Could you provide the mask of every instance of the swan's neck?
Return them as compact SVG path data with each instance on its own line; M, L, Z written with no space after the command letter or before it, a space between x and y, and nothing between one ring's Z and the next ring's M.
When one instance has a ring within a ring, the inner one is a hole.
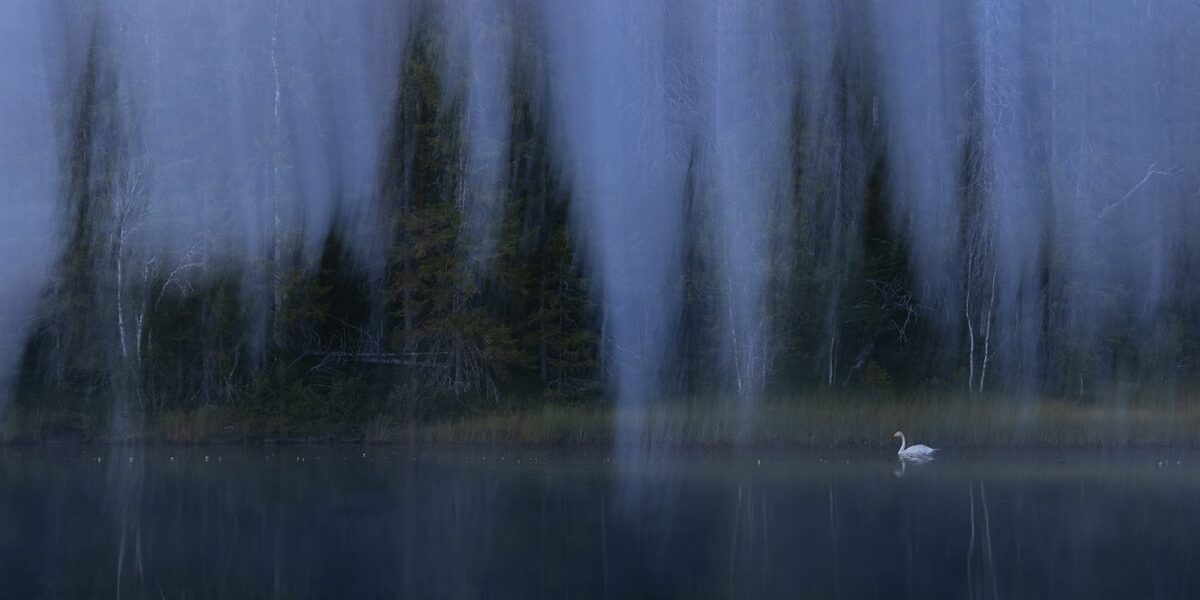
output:
M899 452L903 452L905 450L906 446L906 439L903 433L900 434L901 440L901 445L899 451Z

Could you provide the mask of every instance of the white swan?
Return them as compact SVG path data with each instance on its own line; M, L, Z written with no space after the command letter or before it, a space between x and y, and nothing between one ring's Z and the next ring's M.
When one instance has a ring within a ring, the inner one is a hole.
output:
M931 458L937 450L927 446L919 444L911 446L907 446L906 439L902 432L896 431L892 437L901 437L901 445L897 453L900 458Z

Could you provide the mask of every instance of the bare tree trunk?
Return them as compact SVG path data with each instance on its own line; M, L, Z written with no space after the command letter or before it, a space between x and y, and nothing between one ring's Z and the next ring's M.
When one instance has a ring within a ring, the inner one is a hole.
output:
M115 246L116 266L116 315L118 334L124 366L128 366L129 355L125 324L123 303L124 289L123 249L126 225L123 215L119 220Z
M834 379L837 338L836 327L831 335L829 346L827 382L828 387L832 387Z
M973 278L971 274L972 266L968 263L967 285L965 295L964 293L965 301L964 316L968 328L969 348L968 392L974 392L975 356L975 335L971 310L971 306L972 284Z
M142 295L142 300L136 320L135 327L135 360L140 367L143 354L144 335L145 327L145 321L149 297L149 283L150 269L153 262L152 260L146 263L143 268Z
M142 399L137 381L140 364L140 339L135 339L131 344L129 321L126 304L128 289L126 271L131 235L138 226L144 210L146 198L142 178L143 174L136 162L128 158L115 177L115 186L112 190L112 204L115 220L115 230L111 239L115 272L115 314L117 333L120 349L122 385L128 384L128 392ZM135 319L137 334L140 338L141 319L140 314Z
M738 394L741 398L746 392L743 375L742 354L735 315L733 294L734 284L732 277L732 266L729 260L730 252L726 248L725 255L726 299L727 315L735 379ZM729 244L728 224L724 224L726 245Z
M990 343L990 338L995 300L997 272L997 267L994 266L991 284L990 297L985 319L983 326L984 332L984 344L981 369L978 388L979 394L983 392L989 364L991 358Z
M268 149L270 153L270 170L268 182L268 196L272 211L271 254L273 270L270 282L272 290L272 335L276 343L280 342L281 336L282 282L282 220L279 195L280 163L280 149L279 138L282 126L281 121L281 78L278 57L278 47L280 8L281 0L276 0L272 16L272 30L270 56L273 84L272 122L269 130Z

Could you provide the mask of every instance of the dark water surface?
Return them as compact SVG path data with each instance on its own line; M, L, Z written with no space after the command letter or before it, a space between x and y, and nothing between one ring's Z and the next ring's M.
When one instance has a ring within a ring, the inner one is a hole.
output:
M276 597L540 597L1095 598L1200 597L1200 454L1182 451L961 455L903 469L886 453L680 455L618 468L603 454L484 450L433 451L374 448L182 449L63 447L0 449L0 595L6 598L68 597L241 598Z

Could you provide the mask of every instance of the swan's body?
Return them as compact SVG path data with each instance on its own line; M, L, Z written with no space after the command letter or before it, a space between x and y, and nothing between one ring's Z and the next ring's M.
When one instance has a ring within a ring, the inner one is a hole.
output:
M906 439L902 432L898 431L892 437L901 437L901 445L897 453L900 458L931 458L938 449L919 444L911 446L907 446Z

